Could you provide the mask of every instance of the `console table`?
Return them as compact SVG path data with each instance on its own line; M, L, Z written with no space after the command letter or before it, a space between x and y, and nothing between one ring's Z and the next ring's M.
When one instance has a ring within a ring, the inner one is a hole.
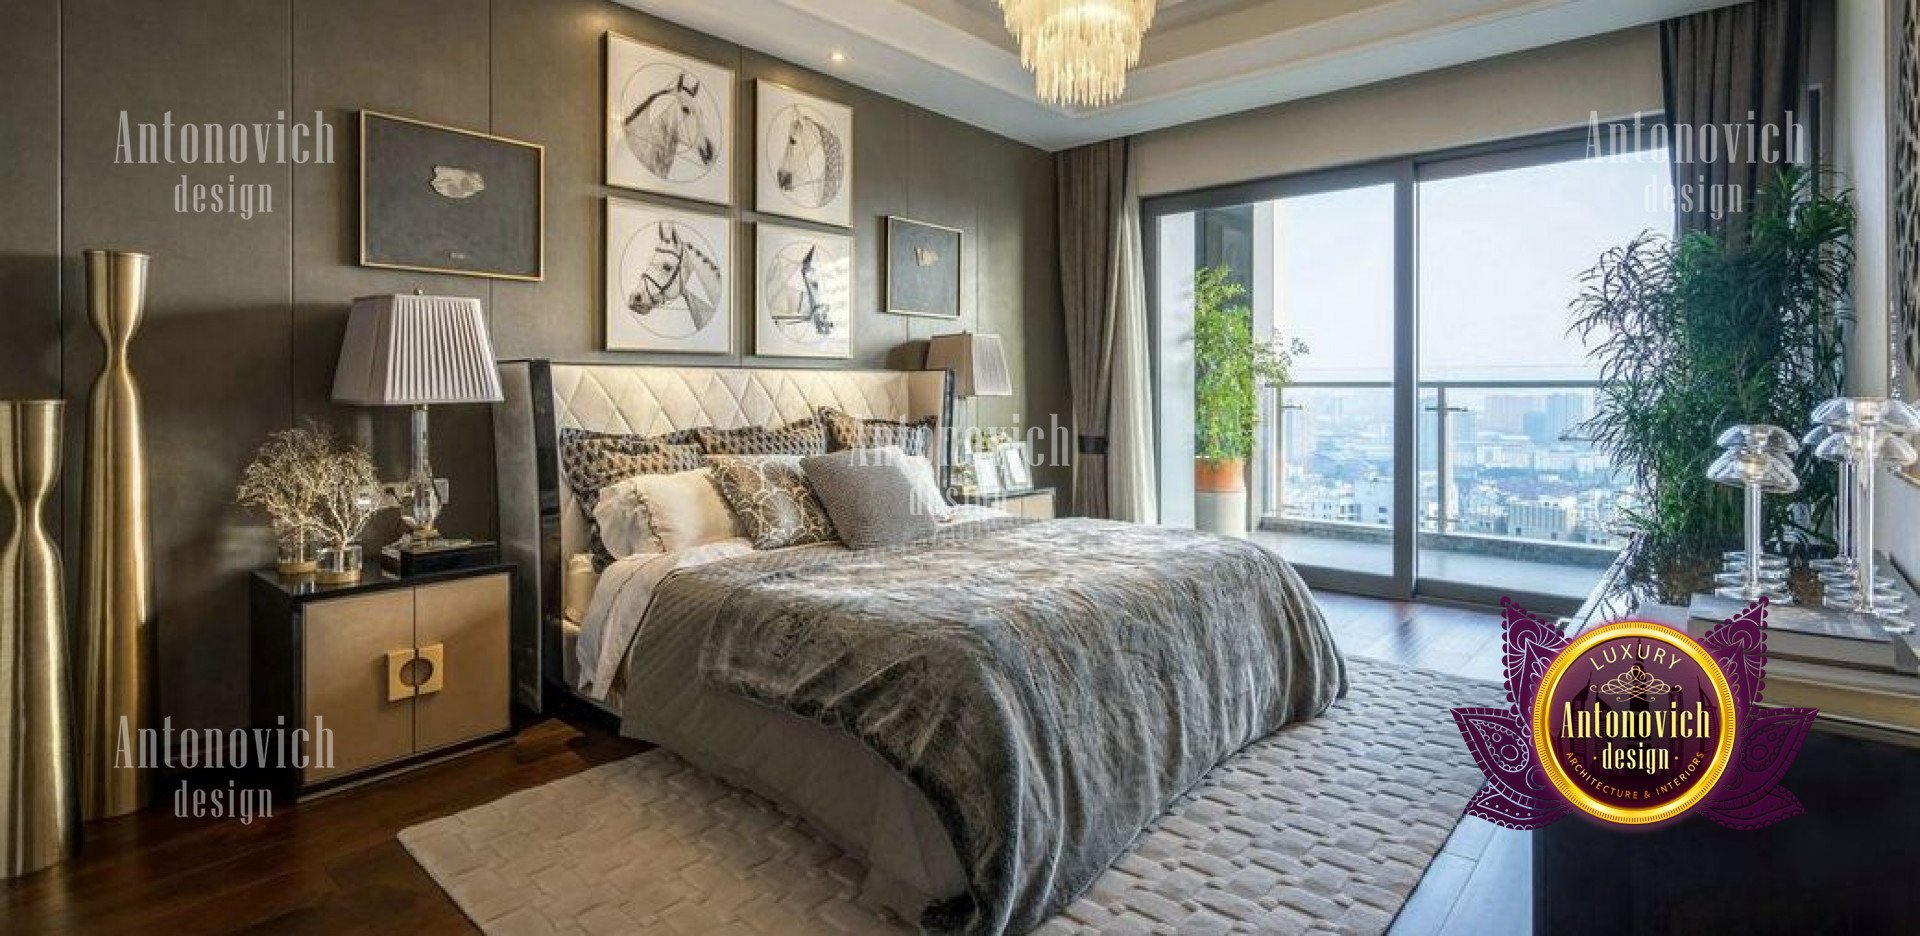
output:
M1915 736L1860 717L1837 713L1816 723L1782 782L1804 805L1806 814L1757 831L1733 831L1695 817L1655 830L1624 830L1571 816L1533 834L1534 930L1552 934L1699 933L1783 934L1912 932L1920 918L1920 890L1911 883L1920 861L1920 753ZM1629 615L1677 626L1686 622L1686 609L1622 602L1608 580L1575 625L1582 629ZM1820 661L1771 659L1765 697L1776 704L1816 704L1803 695Z

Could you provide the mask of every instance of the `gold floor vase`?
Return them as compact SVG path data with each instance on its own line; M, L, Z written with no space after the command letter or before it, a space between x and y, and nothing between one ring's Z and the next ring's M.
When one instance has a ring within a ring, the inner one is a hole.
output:
M139 393L128 363L128 347L143 315L149 258L145 254L90 249L84 252L88 317L105 344L106 362L91 391L86 441L79 626L82 658L77 674L80 715L81 808L85 820L118 816L141 809L148 801L147 772L136 763L115 763L123 734L130 742L128 753L138 753L138 730L150 724L153 689L153 600L148 489Z
M46 506L60 473L64 403L60 401L0 401L0 524L0 581L0 849L0 879L28 874L64 860L76 844L79 825L74 764L72 709L61 559L45 525Z

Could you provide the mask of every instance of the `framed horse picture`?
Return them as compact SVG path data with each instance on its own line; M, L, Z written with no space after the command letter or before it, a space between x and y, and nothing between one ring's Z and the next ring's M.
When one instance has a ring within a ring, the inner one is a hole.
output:
M731 280L733 222L727 217L613 198L606 200L605 349L718 354L731 353L734 346Z
M606 181L609 185L721 204L732 203L733 173L734 74L730 69L660 49L609 31L605 37Z
M853 240L850 236L814 231L763 222L756 229L756 355L850 359L852 352Z
M756 184L756 211L840 227L852 225L853 108L816 97L761 79L757 83Z

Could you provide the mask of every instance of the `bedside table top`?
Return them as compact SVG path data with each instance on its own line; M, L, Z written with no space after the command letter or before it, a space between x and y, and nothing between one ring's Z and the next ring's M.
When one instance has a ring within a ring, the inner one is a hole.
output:
M1056 496L1056 488L1051 486L1041 486L1022 490L1000 492L989 494L973 494L955 493L949 495L956 504L979 505L989 504L1012 499L1039 496Z
M513 571L516 567L512 562L499 562L466 568L401 577L385 574L377 559L366 562L359 582L335 585L321 585L310 576L290 579L282 578L271 568L256 570L253 575L256 582L278 591L296 603L315 600L404 588Z

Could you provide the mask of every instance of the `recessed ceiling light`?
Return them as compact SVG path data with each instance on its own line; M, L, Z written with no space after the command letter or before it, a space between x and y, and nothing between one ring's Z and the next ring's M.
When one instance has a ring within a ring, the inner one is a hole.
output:
M829 57L830 61L836 64L841 64L847 61L847 55L842 50L831 50Z

